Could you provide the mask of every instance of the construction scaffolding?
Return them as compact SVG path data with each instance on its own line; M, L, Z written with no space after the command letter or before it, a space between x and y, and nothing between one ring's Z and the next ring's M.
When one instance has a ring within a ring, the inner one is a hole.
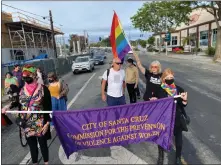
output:
M18 12L17 13L13 13L12 20L14 21L5 23L8 29L12 50L11 53L11 59L15 61L20 60L32 59L41 54L47 54L49 58L53 58L54 56L53 46L52 41L52 35L50 27L50 24L47 23L26 15ZM57 35L63 35L63 34L59 28L55 28L54 30L54 34Z

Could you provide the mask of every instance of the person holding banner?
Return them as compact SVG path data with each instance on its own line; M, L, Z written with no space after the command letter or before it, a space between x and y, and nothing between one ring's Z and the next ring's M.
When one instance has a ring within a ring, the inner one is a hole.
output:
M104 73L102 79L102 85L101 89L102 99L103 101L107 101L108 106L113 106L122 105L126 104L125 96L124 96L126 84L125 83L125 72L122 68L121 70L122 61L118 58L114 58L113 60L112 67L113 68L109 69L109 75L107 69ZM105 93L105 87L108 83L107 90L107 96Z
M162 75L161 79L162 83L161 84L161 88L155 93L155 97L150 99L152 100L168 97L173 97L177 95L181 95L180 96L179 98L176 98L177 103L176 110L175 122L174 131L175 140L176 150L176 160L175 164L179 165L182 164L181 161L182 141L182 131L188 131L187 128L187 127L183 121L182 123L182 115L184 115L187 119L188 117L184 108L187 104L187 92L184 92L184 89L179 86L175 84L174 79L174 73L171 69L167 68L169 69L165 69ZM163 164L164 156L164 151L162 147L158 146L159 155L158 158L158 164Z
M44 114L38 113L20 113L16 120L17 125L24 129L24 130L30 150L32 160L33 164L38 164L38 143L39 143L43 159L46 165L48 164L49 158L49 152L47 144L47 140L51 139L50 124L51 119L49 114L45 113ZM51 96L49 91L47 87L41 84L37 83L37 69L33 66L28 64L23 67L22 76L23 81L24 79L25 85L21 90L19 96L19 100L18 107L21 106L21 111L36 111L34 112L43 111L51 111L52 109L51 100ZM6 113L11 107L8 106L2 109L2 113Z
M139 73L137 67L136 68L133 64L133 59L128 59L127 62L128 67L126 69L126 82L127 88L129 95L130 99L130 103L135 103L137 102L136 91L138 85L139 77Z
M146 90L143 98L145 101L149 101L150 99L151 98L155 96L155 93L160 86L161 82L161 75L162 77L161 69L161 65L159 61L154 61L150 64L149 69L149 70L143 67L139 58L134 52L133 54L136 60L138 68L140 69L141 73L143 73L145 75L146 81Z

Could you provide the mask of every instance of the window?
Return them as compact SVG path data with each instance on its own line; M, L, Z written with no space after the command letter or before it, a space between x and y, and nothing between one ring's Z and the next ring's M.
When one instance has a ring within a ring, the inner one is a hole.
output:
M212 42L212 46L216 47L214 46L216 46L217 34L217 29L213 29L212 38L213 36Z
M177 36L172 36L172 45L177 45Z
M208 46L208 31L201 31L200 34L200 46Z
M194 47L196 46L196 42L197 38L196 40L197 36L196 33L191 33L190 36L190 40L189 44Z

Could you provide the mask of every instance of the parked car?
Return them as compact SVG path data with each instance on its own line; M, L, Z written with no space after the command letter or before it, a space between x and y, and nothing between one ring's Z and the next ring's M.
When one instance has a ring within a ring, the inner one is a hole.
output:
M73 74L74 74L84 71L88 71L92 72L94 69L94 63L92 59L91 60L89 56L84 56L82 57L78 57L74 60L76 61L73 61L72 68Z
M95 65L101 65L99 64L103 65L105 63L105 59L104 56L100 55L96 55L95 57L94 55L94 61Z

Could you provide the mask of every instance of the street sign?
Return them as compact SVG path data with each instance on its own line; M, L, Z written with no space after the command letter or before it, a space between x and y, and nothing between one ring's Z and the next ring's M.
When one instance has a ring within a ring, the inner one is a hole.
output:
M165 35L165 41L170 41L171 39L171 33L169 32L168 31Z

